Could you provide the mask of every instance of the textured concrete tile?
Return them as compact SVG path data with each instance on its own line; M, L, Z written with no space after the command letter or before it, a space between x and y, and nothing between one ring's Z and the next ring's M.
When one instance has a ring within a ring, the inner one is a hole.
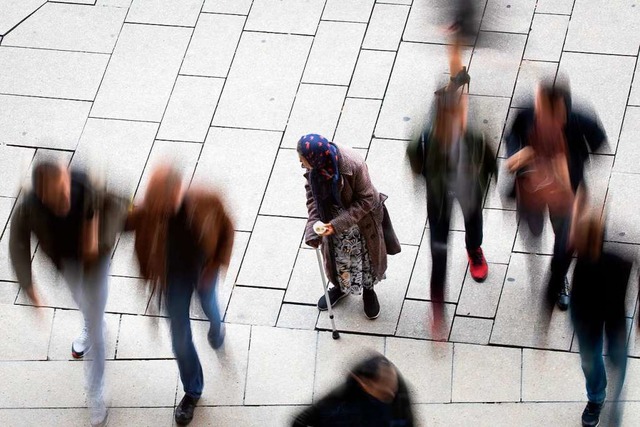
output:
M640 173L640 151L637 146L637 142L640 137L640 108L636 107L627 107L621 133L613 168L614 172L633 173Z
M0 3L3 12L0 18L0 35L4 35L44 4L47 2L44 0L2 0Z
M17 197L22 186L26 184L30 179L28 172L36 150L28 148L8 146L1 143L0 148L0 196L7 197Z
M4 95L0 95L0 142L24 146L35 146L62 149L75 149L92 105L88 102Z
M217 77L227 77L244 25L246 18L242 16L209 14L202 14L199 18L196 26L180 71L183 74Z
M231 323L237 323L255 325L275 326L277 321L284 293L284 291L278 290L245 287L237 285L234 289L230 299L226 315L224 321Z
M551 61L559 61L561 56L563 46L569 22L569 16L539 14L535 14L531 25L531 29L524 54L524 59L530 60ZM541 7L539 1L537 8Z
M0 73L0 94L24 95L92 101L95 97L109 59L108 55L98 54L4 47L0 47L0 62L10 73ZM68 64L75 64L71 68Z
M69 408L63 409L39 408L37 409L0 409L0 417L6 425L19 425L27 427L34 427L44 425L78 427L85 426L89 417L88 409L82 408Z
M470 88L470 93L481 95L504 96L511 96L520 64L527 36L520 34L513 34L481 32L478 38L471 62L469 72L473 79Z
M518 226L518 230L513 250L516 252L532 253L541 254L552 255L555 238L552 226L547 214L545 214L543 230L540 236L534 236L530 231L529 227L525 221L521 221Z
M399 5L376 4L371 17L369 23L363 44L363 48L381 50L389 50L393 51L397 50L402 36L410 9L410 7Z
M306 331L289 329L262 327L257 326L252 328L251 342L245 399L245 404L250 405L281 404L311 404L313 390L315 357L317 341L317 333L313 331ZM278 394L272 391L278 389Z
M640 38L640 10L632 3L622 0L613 0L605 3L597 2L587 2L577 1L573 9L564 49L566 51L573 51L629 55L636 55Z
M319 312L316 306L289 304L283 304L281 308L276 326L278 327L296 329L304 329L313 330L317 322Z
M512 101L512 107L528 107L533 105L536 88L539 83L543 81L553 81L556 75L558 64L556 63L529 61L523 60L520 66Z
M293 270L286 292L284 300L288 302L310 304L316 304L319 298L323 295L322 284L322 279L320 275L315 249L305 248L301 248L298 253Z
M570 320L568 314L555 309L550 320L544 310L547 279L546 273L551 257L525 254L513 254L507 273L507 279L504 285L491 338L491 344L506 344L514 346L520 346L564 350L569 350L573 333Z
M286 289L307 220L299 219L259 216L257 221L237 280L238 284L273 288ZM273 252L277 247L278 257L273 258ZM274 233L277 233L277 240L274 240Z
M596 113L600 116L608 137L609 145L600 150L605 153L615 153L619 133L635 65L635 58L606 55L599 55L565 52L560 63L560 72L570 76L572 92L572 96L576 105L580 106L580 101L592 103Z
M468 265L468 258L465 247L464 232L454 231L449 233L449 245L447 265L447 272L444 297L446 302L451 302L456 303L458 301ZM424 234L418 255L417 261L413 271L411 281L407 295L408 298L427 300L431 300L430 291L430 282L432 267L429 230L425 230Z
M221 313L225 312L229 302L240 268L243 259L247 248L250 237L250 233L239 232L235 232L234 245L232 252L230 264L226 272L221 273L218 286L218 302L220 307Z
M451 397L451 377L453 358L453 344L447 343L440 343L388 337L386 343L386 351L385 356L395 365L410 387L412 402L415 404L424 403L449 402Z
M99 117L160 122L173 87L193 29L161 26L125 24L120 35L91 112L91 117Z
M499 264L493 264L489 263L489 275L484 283L476 283L470 275L466 275L456 310L456 315L490 318L495 317L503 286L507 266Z
M84 326L84 320L81 312L77 310L65 310L57 309L53 319L53 325L51 329L51 338L48 349L48 360L74 360L71 354L71 349L72 343L80 334ZM115 359L116 343L119 336L120 314L105 314L106 329L105 330L106 354L106 359ZM92 351L85 356L85 360L92 358Z
M413 0L376 0L376 3L395 4L404 5L411 5L412 1Z
M479 96L469 96L468 101L468 122L470 128L483 133L486 141L493 150L497 156L503 130L509 109L510 98Z
M236 230L252 230L264 191L267 185L282 134L273 132L235 129L212 128L210 130L195 172L194 181L212 185L221 190L228 203L230 212L235 221ZM260 145L260 150L252 149L258 141Z
M150 294L145 282L139 279L123 277L110 277L109 296L105 311L115 313L145 314L146 309L150 298Z
M338 340L333 340L330 332L319 332L318 337L318 344L316 358L314 391L313 396L316 403L339 384L345 381L351 368L372 354L376 353L383 354L385 346L384 337L365 336L346 334L342 334Z
M0 322L5 330L3 334L3 339L0 343L0 360L4 361L17 360L46 360L52 326L54 311L48 308L40 308L24 307L2 304L0 308Z
M419 245L426 220L426 191L424 179L413 175L405 155L407 145L405 141L373 139L370 148L367 158L372 182L380 192L389 195L389 199L384 203L387 207L396 233L401 243Z
M105 372L105 381L106 387L117 387L116 392L109 393L112 407L130 407L134 408L149 407L171 407L174 403L176 395L176 386L178 382L178 371L177 364L172 360L152 360L130 361L107 361Z
M125 197L133 194L141 176L141 172L147 160L159 124L115 120L89 119L86 125L74 156L72 166L91 168L94 172L105 177L106 181L111 189L122 193Z
M389 52L366 50L362 49L360 53L352 79L349 88L348 96L366 98L382 99L385 93L395 58L395 52Z
M301 84L296 97L282 142L282 147L295 148L301 136L310 133L320 134L332 141L344 102L347 88L343 87L311 84Z
M369 147L382 102L378 100L347 98L342 112L334 140L334 142L355 147L369 148Z
M514 178L504 166L504 159L498 157L497 161L498 167L498 177L497 181L492 179L490 183L484 206L488 209L499 209L515 211L516 209L516 205L515 198L510 198L509 196L514 184Z
M117 359L165 359L173 357L170 334L170 327L168 319L159 317L123 315L120 325L120 331L118 339L118 348Z
M590 202L595 206L600 207L604 205L608 190L609 178L612 171L615 158L612 156L592 154L589 158L585 165L585 183L590 193Z
M544 401L580 401L585 399L584 378L581 367L580 356L574 353L555 352L524 349L523 353L522 376L522 400L539 402Z
M530 0L514 2L507 0L488 0L484 13L482 21L481 30L486 31L490 31L527 34L529 31L531 22L536 4L536 0Z
M0 235L4 234L5 228L9 229L9 218L12 212L16 199L8 197L0 197Z
M2 42L3 46L12 46L103 53L111 53L114 47L127 12L126 9L109 7L80 7L69 4L59 4L48 2L27 20L4 38Z
M157 136L160 139L199 142L204 142L217 104L224 84L224 80L201 77L179 76L172 93Z
M560 14L569 15L571 14L574 4L574 0L538 0L536 7L536 13Z
M445 304L444 313L443 328L439 331L432 331L433 306L432 302L411 300L405 300L395 336L421 339L438 340L448 340L455 311L455 305L451 304Z
M484 237L482 246L487 262L494 263L508 264L509 262L518 226L516 212L512 211L485 209L483 212L483 228L486 233Z
M113 425L115 426L133 424L143 426L151 426L170 425L173 418L173 408L111 408L109 415L109 425Z
M302 175L303 171L300 166L299 156L296 150L288 149L281 149L278 154L265 194L260 210L260 214L265 215L278 215L290 217L295 217L307 219L308 215L306 204L306 198L304 185L306 181Z
M211 427L220 426L272 427L279 427L292 424L294 415L301 411L303 408L299 406L281 406L233 406L206 408L201 408L196 411L193 421L195 425Z
M10 305L14 304L18 294L19 289L19 285L17 283L7 282L0 282L0 304L5 304Z
M450 338L450 341L456 342L485 345L488 345L493 325L493 319L484 319L456 316L453 322Z
M349 86L356 63L366 28L366 24L321 21L305 69L302 81L306 83L318 83Z
M503 402L520 400L521 370L521 349L492 347L463 344L454 344L452 392L452 402Z
M251 10L248 17L245 29L253 31L278 32L280 33L314 35L324 7L325 0L310 0L303 2L292 0L254 0Z
M299 84L311 44L313 38L300 36L246 32L242 36L233 63L233 67L229 73L221 99L213 121L214 125L259 129L284 130Z
M191 27L195 26L201 8L204 0L183 0L179 2L172 0L134 0L131 4L127 18L127 22L134 23L160 24L164 25L183 26Z
M629 96L629 100L628 104L637 106L640 105L640 68L636 67L636 70L634 75L633 82L630 95Z
M369 21L375 0L327 0L322 17L322 20L359 22L367 23Z
M412 246L403 246L400 254L388 257L388 268L386 274L387 278L378 284L375 289L381 307L379 317L374 320L370 320L365 317L363 309L362 297L354 295L344 299L334 311L336 326L339 330L366 333L392 335L396 331L402 308L403 298L406 293L407 285L409 281L410 272L415 260L417 248ZM317 327L323 329L330 329L330 324L327 311L321 313ZM320 286L316 285L318 292L321 292Z
M640 175L632 174L624 174L613 172L609 184L609 192L607 196L608 216L606 233L607 239L616 241L636 244L640 243L640 231L635 224L637 220L637 207L640 202L640 196L635 190L640 183Z
M111 261L110 274L116 276L137 277L141 277L134 247L134 242L135 238L133 233L122 233L117 244Z
M249 13L253 0L205 0L202 11L204 12L219 13L231 14L246 15Z

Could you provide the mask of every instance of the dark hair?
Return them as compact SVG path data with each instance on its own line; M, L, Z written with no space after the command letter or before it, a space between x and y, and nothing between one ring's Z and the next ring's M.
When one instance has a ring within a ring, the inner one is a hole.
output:
M563 102L566 109L566 114L568 115L570 111L571 107L571 94L569 86L563 83L557 82L553 83L549 82L545 82L539 87L540 95L549 101L552 111L550 112L555 113L554 109L557 102L561 100Z
M37 163L33 169L32 176L32 186L37 195L43 191L44 183L50 179L59 177L63 173L63 168L60 164L53 162L47 161Z
M356 376L369 379L376 379L379 377L379 373L380 367L385 366L391 367L393 365L387 358L379 354L375 354L371 356L360 362L351 369L351 373Z

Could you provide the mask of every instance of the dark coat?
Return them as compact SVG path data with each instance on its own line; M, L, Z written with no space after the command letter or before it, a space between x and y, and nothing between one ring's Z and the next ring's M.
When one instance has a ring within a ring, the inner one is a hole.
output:
M387 196L378 192L371 182L367 166L365 162L355 151L348 147L338 145L340 154L338 164L339 172L342 178L339 187L341 199L344 209L342 213L331 221L336 234L342 233L352 226L357 224L365 240L377 280L383 280L387 266L387 254L394 254L400 252L401 248L392 226L384 205ZM336 284L336 266L329 260L333 259L331 252L332 246L328 237L320 238L313 229L313 225L320 219L309 181L309 172L304 174L307 181L305 185L307 201L308 219L305 231L305 242L311 246L317 246L318 241L322 239L322 249L327 277Z

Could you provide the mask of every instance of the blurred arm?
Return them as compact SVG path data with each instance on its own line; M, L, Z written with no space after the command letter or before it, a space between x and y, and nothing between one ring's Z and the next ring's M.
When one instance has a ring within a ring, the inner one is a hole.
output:
M21 288L27 290L32 288L31 251L30 245L31 229L27 208L24 204L20 204L13 213L11 222L10 239L10 258Z

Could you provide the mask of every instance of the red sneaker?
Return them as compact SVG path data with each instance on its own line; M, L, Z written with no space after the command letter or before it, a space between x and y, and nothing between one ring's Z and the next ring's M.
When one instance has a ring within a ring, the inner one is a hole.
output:
M469 267L472 278L477 282L483 282L487 278L488 274L488 266L481 247L474 250L468 251Z

